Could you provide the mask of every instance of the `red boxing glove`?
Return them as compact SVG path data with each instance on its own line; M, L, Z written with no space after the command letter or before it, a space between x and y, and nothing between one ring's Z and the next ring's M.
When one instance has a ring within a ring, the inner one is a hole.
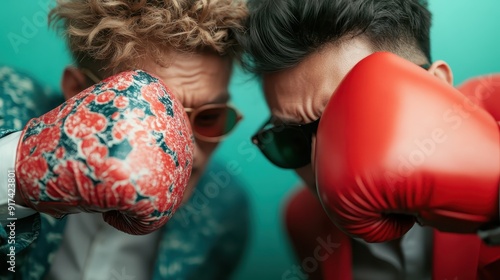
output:
M434 77L419 67L391 53L375 53L359 62L344 79L331 98L322 116L317 133L316 172L319 194L325 208L334 222L349 234L362 238L369 242L383 242L401 237L413 226L416 219L422 224L434 227L442 231L462 233L471 233L488 224L499 221L500 137L498 125L491 115L477 106L470 107L471 102L457 90Z
M500 121L500 74L491 74L493 75L488 75L476 77L468 80L458 87L458 90L464 94L475 104L489 112L493 116L495 120Z
M85 90L48 113L38 118L30 120L23 130L17 149L16 167L17 190L26 204L33 209L57 217L80 212L101 212L105 221L119 230L136 235L150 233L165 224L177 209L181 201L190 176L193 153L193 138L188 119L183 107L160 80L142 71L129 71L113 76L96 85Z

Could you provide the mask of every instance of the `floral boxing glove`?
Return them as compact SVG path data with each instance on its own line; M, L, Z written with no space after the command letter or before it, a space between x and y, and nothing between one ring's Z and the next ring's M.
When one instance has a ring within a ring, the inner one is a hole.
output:
M143 71L137 70L117 74L87 89L41 117L30 120L23 130L18 144L15 168L18 192L26 205L38 211L57 217L80 212L100 212L107 223L124 232L137 235L150 233L165 224L180 205L190 176L194 149L194 141L187 116L182 105L159 79Z

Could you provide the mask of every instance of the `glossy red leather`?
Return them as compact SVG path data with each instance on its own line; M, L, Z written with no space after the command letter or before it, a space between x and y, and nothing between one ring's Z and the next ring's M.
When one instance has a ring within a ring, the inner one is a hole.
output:
M316 152L316 174L320 198L331 219L341 229L353 236L360 237L369 242L381 242L399 238L409 230L417 220L421 223L445 232L471 233L493 221L498 221L498 187L500 175L500 137L497 123L490 114L478 106L472 105L469 99L456 89L433 76L421 68L393 54L380 52L369 56L358 63L345 78L334 93L323 114L318 128Z

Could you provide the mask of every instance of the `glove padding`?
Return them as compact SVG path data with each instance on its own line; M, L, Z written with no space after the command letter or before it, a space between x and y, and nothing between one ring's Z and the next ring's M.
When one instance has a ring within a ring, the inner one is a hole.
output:
M469 98L473 104L468 106L473 109L475 104L477 108L482 108L492 115L495 120L500 121L500 74L492 74L488 75L480 76L469 79L456 88L461 92Z
M101 212L105 221L119 230L136 235L150 233L165 224L180 205L190 176L193 158L194 141L187 116L182 105L159 79L139 70L117 74L87 89L41 117L30 120L23 130L17 150L16 168L17 189L26 204L33 209L59 218L71 213L86 212Z
M487 112L478 107L468 111L466 104L471 104L465 96L452 87L439 80L417 66L391 53L375 53L359 62L342 81L327 105L320 122L317 135L316 158L316 172L319 195L331 219L342 229L353 236L362 238L369 242L383 242L401 237L418 221L442 231L462 233L471 233L492 222L498 222L498 193L500 173L500 137L497 123Z

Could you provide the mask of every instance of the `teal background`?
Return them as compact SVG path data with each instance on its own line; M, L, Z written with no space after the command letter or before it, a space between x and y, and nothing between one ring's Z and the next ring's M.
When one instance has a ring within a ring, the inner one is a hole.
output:
M283 231L281 216L285 198L299 182L297 177L291 172L279 169L269 164L251 144L248 138L269 115L258 83L237 68L230 86L234 102L246 116L235 132L220 148L216 153L216 157L235 160L241 169L243 180L246 181L253 208L252 238L243 262L234 279L242 280L251 279L282 279L282 274L294 264L292 254ZM442 59L448 62L453 70L456 85L468 78L485 73L500 72L500 0L454 0L429 0L430 8L434 16L432 32L432 54L434 60ZM56 91L59 91L59 81L62 71L66 65L71 63L69 55L62 40L51 30L46 27L47 6L52 5L52 0L8 0L2 2L3 6L0 10L0 64L14 66L31 74Z

